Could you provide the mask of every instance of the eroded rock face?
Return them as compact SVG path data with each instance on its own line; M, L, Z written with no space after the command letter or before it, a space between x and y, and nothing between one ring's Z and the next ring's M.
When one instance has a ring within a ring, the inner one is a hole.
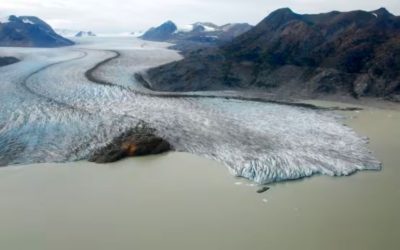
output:
M149 128L145 123L140 123L134 128L130 130L123 133L123 134L116 138L106 146L95 151L89 159L89 161L99 163L108 163L117 161L122 159L126 157L139 156L151 155L163 153L171 150L172 148L170 144L165 140L155 135L156 130Z
M74 37L94 37L97 35L91 31L80 31L74 35L76 36Z

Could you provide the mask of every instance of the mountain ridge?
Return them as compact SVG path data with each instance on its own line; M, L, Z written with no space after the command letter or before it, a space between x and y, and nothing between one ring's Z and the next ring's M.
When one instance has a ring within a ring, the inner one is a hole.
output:
M366 96L397 98L400 94L400 17L395 16L383 8L372 11L364 11L360 10L345 12L336 11L318 14L298 14L286 7L273 12L252 29L218 48L208 48L193 52L181 61L168 64L148 71L147 76L153 88L162 91L181 91L243 89L259 89L266 92L278 95L296 97L316 97L322 95L345 95L357 97Z
M38 17L30 16L19 16L11 15L10 17L4 18L0 21L0 46L27 47L57 47L73 45L73 42L57 34L52 28L52 27Z

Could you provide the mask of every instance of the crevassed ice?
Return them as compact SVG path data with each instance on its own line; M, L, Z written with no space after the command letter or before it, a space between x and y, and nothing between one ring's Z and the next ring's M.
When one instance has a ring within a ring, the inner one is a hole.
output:
M232 174L263 183L299 178L315 174L338 175L347 175L359 170L380 168L380 164L367 149L365 140L341 123L340 117L331 113L281 105L221 99L199 98L166 98L141 95L128 89L139 90L140 86L134 80L133 73L156 65L179 59L179 55L165 48L166 44L145 42L131 38L91 38L81 45L60 49L13 49L1 48L0 53L17 54L23 58L22 62L0 68L1 85L0 90L1 105L0 114L0 165L19 164L38 162L59 162L86 159L93 150L104 145L125 130L133 126L140 120L144 120L152 126L179 151L189 152L214 159L226 165ZM101 67L95 73L96 77L123 87L105 86L88 81L84 76L85 72L99 62L116 55L107 49L117 49L122 56Z

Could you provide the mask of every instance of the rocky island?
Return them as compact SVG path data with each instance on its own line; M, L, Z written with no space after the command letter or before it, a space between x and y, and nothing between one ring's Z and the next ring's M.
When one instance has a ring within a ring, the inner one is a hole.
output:
M179 26L171 21L167 21L159 26L151 28L140 37L145 40L163 42L169 42L175 44L172 48L179 50L185 54L196 49L207 47L214 47L231 41L236 37L250 30L252 26L246 23L231 23L220 26L210 22L197 22L189 25Z
M104 147L98 149L89 157L89 161L99 163L108 163L117 161L122 159L126 157L150 155L163 153L168 151L172 149L172 146L164 139L156 135L156 130L149 127L149 125L143 122L140 122L133 128L123 133L119 136L115 138L109 143Z

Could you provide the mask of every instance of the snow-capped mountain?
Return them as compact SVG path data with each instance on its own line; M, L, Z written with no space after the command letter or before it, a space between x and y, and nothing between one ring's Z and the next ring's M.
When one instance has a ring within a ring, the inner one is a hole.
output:
M12 15L11 16L0 18L0 46L30 47L58 47L62 46L73 45L73 42L57 34L47 23L40 19L36 17L32 16L21 16L19 17Z
M146 40L159 41L164 41L168 40L172 38L174 33L178 32L178 28L176 24L171 21L167 21L159 26L151 28L140 37Z
M213 32L219 30L219 26L216 25L212 23L204 22L198 22L196 23L187 25L179 26L178 27L178 32Z
M251 25L244 23L240 23L228 24L221 26L208 22L197 22L192 24L186 25L177 25L171 21L168 21L157 27L154 27L148 30L141 38L146 40L178 42L187 41L198 43L216 43L220 42L229 41L238 36L250 30L252 27Z
M251 30L216 49L194 51L183 60L148 71L146 77L151 83L152 88L161 91L193 91L241 89L260 90L264 89L265 93L287 98L310 98L327 96L334 97L377 97L400 102L400 16L396 16L384 8L372 11L359 10L344 12L337 11L317 14L299 14L286 7L271 13ZM235 30L231 25L224 28L232 31Z
M9 21L10 16L6 16L4 17L0 17L0 24L2 23L5 24L3 23L8 23Z

